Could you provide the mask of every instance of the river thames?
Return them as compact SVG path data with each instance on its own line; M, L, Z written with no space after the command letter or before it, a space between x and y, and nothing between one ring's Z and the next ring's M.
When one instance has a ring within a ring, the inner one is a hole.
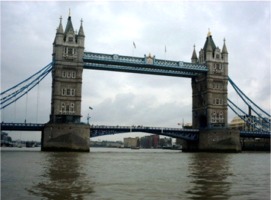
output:
M266 200L270 199L270 153L258 152L246 152L234 154L218 153L183 153L177 150L145 149L135 150L127 149L95 148L91 148L89 153L66 153L40 152L40 148L1 148L1 199L10 200L28 200L33 199L67 200L71 199L90 200L119 200L142 199L146 200L185 199L200 199L207 200L211 199L254 200Z

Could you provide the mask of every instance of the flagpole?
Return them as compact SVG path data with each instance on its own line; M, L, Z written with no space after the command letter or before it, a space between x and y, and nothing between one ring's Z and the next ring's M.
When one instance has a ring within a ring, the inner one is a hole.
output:
M136 48L135 42L133 40L133 47L132 56L134 56L134 51Z
M165 44L165 52L164 50L165 55L164 58L166 62L166 55L167 51L166 46Z

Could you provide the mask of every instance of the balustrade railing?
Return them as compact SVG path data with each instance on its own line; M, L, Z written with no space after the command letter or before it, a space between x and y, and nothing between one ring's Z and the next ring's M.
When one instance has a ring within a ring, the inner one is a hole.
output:
M179 61L174 61L158 59L155 59L155 57L147 57L146 54L143 58L137 57L125 56L114 54L105 54L89 52L84 52L84 61L88 63L89 62L109 62L112 64L116 63L117 64L126 64L141 65L148 66L163 67L174 68L180 70L191 70L203 72L207 72L208 70L207 66L202 64L190 63Z

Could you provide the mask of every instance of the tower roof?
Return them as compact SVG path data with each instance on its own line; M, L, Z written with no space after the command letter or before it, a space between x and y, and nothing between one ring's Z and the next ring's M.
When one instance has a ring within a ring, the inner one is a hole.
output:
M84 36L83 25L82 26L83 20L81 18L81 23L78 34L80 36Z
M207 36L206 41L204 45L204 49L203 47L204 52L210 51L214 51L216 48L216 46L212 38L212 36L210 31L209 29Z
M60 17L60 23L58 28L57 29L57 33L61 33L62 35L63 31L62 21L62 17Z
M195 50L195 46L194 44L194 48L191 59L196 59L197 61L197 55Z
M224 45L223 43L222 53L224 54L228 54L227 48L225 42L225 38L224 41Z
M69 16L68 19L65 30L65 34L67 34L71 29L73 33L74 31L74 30L71 19L71 16Z

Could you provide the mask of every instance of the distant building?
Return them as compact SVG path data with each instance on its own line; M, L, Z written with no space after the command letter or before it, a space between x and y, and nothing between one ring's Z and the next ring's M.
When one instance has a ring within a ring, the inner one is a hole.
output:
M159 142L159 146L162 148L168 147L172 147L172 138L163 137L165 138L160 138Z
M139 138L138 137L134 138L128 137L130 138L124 138L124 148L132 148L139 147Z
M192 129L192 123L187 123L183 125L183 128L186 129Z
M1 132L1 146L13 146L12 141L12 139L9 135L8 137L8 133L4 132Z
M150 136L145 136L140 138L140 147L143 148L159 148L159 142L160 138L159 135L148 135Z
M120 141L90 141L90 147L108 147L117 148L122 147L123 143Z
M235 116L232 120L229 125L230 128L235 129L241 130L245 130L246 124L239 116Z
M250 123L251 124L246 123L245 121L238 116L234 117L232 121L230 122L229 127L234 129L243 130L252 131L256 131L260 129L261 130L270 130L270 119L265 118L263 119L259 119L261 118L252 115L250 115L245 116L241 116L248 119Z

